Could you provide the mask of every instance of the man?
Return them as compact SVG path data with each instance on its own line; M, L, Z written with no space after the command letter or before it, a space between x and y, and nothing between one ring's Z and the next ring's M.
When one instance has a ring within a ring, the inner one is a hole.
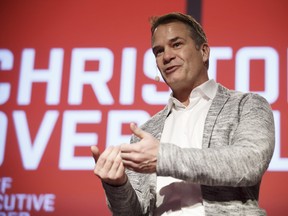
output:
M255 94L232 91L208 78L209 56L210 51L206 36L201 27L192 17L178 13L171 13L155 19L151 26L152 36L152 47L156 62L163 78L172 91L168 105L143 125L140 130L134 123L130 125L133 135L131 141L132 145L124 144L114 147L109 147L101 154L96 146L90 147L96 162L94 172L102 181L106 193L108 204L114 215L246 215L265 215L265 211L259 208L258 203L259 188L262 176L267 169L274 150L274 125L273 116L269 105L265 99Z

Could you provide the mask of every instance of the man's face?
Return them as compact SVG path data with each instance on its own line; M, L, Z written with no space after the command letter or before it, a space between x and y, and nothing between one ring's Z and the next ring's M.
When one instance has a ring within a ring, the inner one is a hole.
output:
M174 93L180 93L183 91L190 91L199 85L208 80L207 69L203 63L209 59L209 48L208 44L204 44L197 50L195 43L191 37L190 32L187 26L180 22L171 22L171 23L159 25L154 32L152 40L152 47L156 60L157 66L160 71L162 76L166 83L170 86Z

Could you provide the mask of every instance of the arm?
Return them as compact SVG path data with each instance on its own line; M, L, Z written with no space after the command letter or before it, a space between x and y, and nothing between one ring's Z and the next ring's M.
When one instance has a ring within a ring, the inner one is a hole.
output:
M182 149L172 144L161 144L159 151L157 169L157 174L163 176L171 176L196 183L213 186L247 186L254 185L260 181L270 162L274 148L274 125L273 116L269 104L260 96L250 94L242 99L239 106L234 112L238 119L238 121L232 129L228 127L229 123L229 116L233 115L233 111L223 109L213 130L210 147L206 149Z
M107 148L101 155L99 150L96 146L92 146L91 150L96 163L94 170L95 175L96 175L101 179L104 190L105 190L107 201L108 206L113 213L113 215L125 215L129 216L142 215L140 205L137 196L128 179L125 173L125 169L122 162L120 155L120 148L116 146Z
M102 184L105 191L108 206L115 216L121 215L126 216L133 216L142 215L141 210L140 204L138 200L138 198L134 190L131 185L129 179L124 185L120 186L114 186L107 184L106 183L102 181Z
M196 149L192 148L184 149L172 144L166 143L159 144L158 140L152 137L152 135L136 127L131 127L132 133L141 139L133 145L125 144L121 146L121 155L124 166L139 173L151 173L155 172L160 176L169 176L204 185L217 186L249 186L257 184L261 179L268 166L273 154L274 146L274 121L270 106L265 99L257 95L250 94L234 97L232 102L227 102L221 111L216 121L211 137L210 144L210 148L200 149Z

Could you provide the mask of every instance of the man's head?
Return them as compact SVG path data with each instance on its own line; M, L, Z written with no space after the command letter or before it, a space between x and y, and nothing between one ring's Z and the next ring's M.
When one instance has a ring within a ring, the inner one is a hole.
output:
M204 32L199 24L190 16L178 13L171 13L154 19L151 29L152 35L152 49L156 59L157 66L160 71L163 78L168 85L172 90L175 97L183 101L187 99L193 89L208 80L208 72L207 74L210 49Z

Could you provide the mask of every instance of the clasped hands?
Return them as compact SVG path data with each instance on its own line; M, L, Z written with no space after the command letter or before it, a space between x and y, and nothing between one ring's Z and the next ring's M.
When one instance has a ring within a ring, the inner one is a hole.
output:
M139 142L132 144L124 144L117 146L111 146L105 149L102 155L99 150L96 146L91 146L91 151L96 164L94 169L94 173L103 181L108 184L116 186L125 184L127 177L125 173L125 168L126 168L142 173L151 173L156 172L157 158L159 147L159 141L150 134L137 127L134 123L130 123L130 128L133 134L140 138Z

